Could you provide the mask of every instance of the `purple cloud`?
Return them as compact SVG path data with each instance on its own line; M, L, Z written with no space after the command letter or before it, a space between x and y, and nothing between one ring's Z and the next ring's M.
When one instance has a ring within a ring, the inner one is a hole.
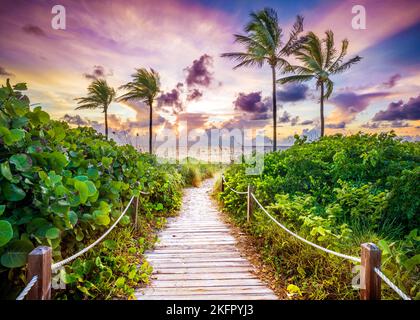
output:
M176 87L170 91L165 93L162 93L158 98L157 97L158 107L167 106L173 107L173 112L178 113L183 110L183 104L181 98L181 91L183 86L182 83L178 83Z
M302 125L309 125L313 124L314 121L312 120L307 120L303 121L299 124Z
M346 124L343 120L342 122L333 124L326 124L325 126L326 128L337 129L344 129L346 126Z
M397 81L398 81L403 77L399 74L393 74L387 81L382 83L382 85L386 88L392 88L396 85Z
M13 74L9 72L3 67L0 66L0 76L13 76Z
M263 120L268 118L268 114L269 108L267 99L263 100L261 92L252 92L248 94L243 93L239 93L237 98L234 102L235 109L251 114L253 114L252 120Z
M304 84L298 84L290 83L292 84L287 84L283 86L280 90L278 90L276 94L279 101L286 102L294 102L306 99L307 96L308 86Z
M336 107L333 111L332 116L333 116L333 120L348 123L352 121L357 115L359 113L365 110L374 99L387 96L390 94L386 92L376 92L364 94L358 94L354 92L346 92L344 93L340 93L330 100Z
M186 78L186 82L188 86L192 86L197 85L207 87L212 83L213 79L213 75L209 70L213 64L213 58L207 54L203 54L198 60L194 60L192 66L188 67L184 69L187 73Z
M376 129L380 127L380 123L378 122L371 122L373 123L368 122L362 125L361 126L361 127L371 129Z
M390 125L392 128L396 128L409 127L409 124L408 123L403 121L395 120L396 121L392 121Z
M67 114L66 114L62 117L61 121L62 120L70 124L72 124L80 126L84 126L89 124L89 121L82 119L83 118L79 115L74 115L74 116Z
M203 92L195 88L194 89L189 91L189 93L187 97L187 101L191 101L198 100L203 96Z
M30 34L35 36L39 36L41 37L46 36L45 32L39 27L35 25L28 24L24 26L23 25L22 29L25 33Z
M112 71L107 73L106 72L104 67L99 65L95 65L93 68L93 69L92 73L84 73L83 76L87 79L92 80L96 80L101 78L105 78L106 76L110 76L112 75Z
M402 100L395 102L391 102L388 106L386 110L380 111L376 113L372 120L375 121L383 121L406 120L420 120L420 95L417 98L411 97L405 105Z

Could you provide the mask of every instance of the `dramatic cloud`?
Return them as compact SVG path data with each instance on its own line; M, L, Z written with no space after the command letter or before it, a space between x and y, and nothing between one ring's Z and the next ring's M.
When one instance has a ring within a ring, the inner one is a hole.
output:
M415 98L410 98L408 102L405 105L402 100L397 102L393 102L389 104L386 110L377 112L372 120L375 121L383 121L406 120L420 120L420 95Z
M278 122L281 123L286 123L290 122L291 118L290 119L291 115L286 111L285 112L284 110L283 115L282 115L278 118Z
M393 121L392 121L390 125L393 128L398 128L409 127L409 124L405 122L397 120Z
M401 75L399 74L395 74L388 79L390 80L388 80L382 84L385 88L392 88L396 85L397 81L399 81L401 79Z
M248 113L253 115L250 120L263 120L268 118L269 104L267 100L262 98L261 92L252 92L248 94L244 93L239 93L237 98L234 102L235 109Z
M371 122L373 123L368 122L360 126L363 128L373 129L377 129L380 128L380 123L378 122Z
M111 71L107 73L106 72L104 67L99 65L95 65L93 68L93 69L92 73L84 73L83 76L87 79L92 80L96 80L101 78L105 78L106 76L110 76L112 75L112 71Z
M332 124L326 124L325 126L326 128L337 129L344 129L346 126L346 124L343 120L343 122Z
M13 76L13 74L9 72L3 67L0 66L0 76Z
M288 84L284 85L281 89L277 91L277 98L282 102L294 102L306 99L307 98L308 86L307 86L303 84L295 84L291 83L293 84Z
M183 85L182 83L178 83L175 88L168 92L164 93L163 93L157 98L158 106L159 107L167 106L172 107L172 111L175 113L180 113L183 109L183 105L181 97L182 89Z
M83 118L79 115L74 115L74 116L67 114L66 114L60 119L70 124L81 126L85 126L89 124L89 121L82 119Z
M45 32L39 27L35 25L28 24L24 26L23 25L22 29L25 33L30 34L36 36L42 37L46 36Z
M354 92L347 92L339 94L330 100L336 107L332 112L330 118L329 116L329 121L336 122L343 122L348 123L354 120L357 115L368 107L372 100L377 98L381 98L389 95L389 93L383 92L377 92L362 94L358 94Z
M305 126L306 125L310 125L314 123L314 121L312 120L307 120L303 121L299 124Z
M197 85L207 87L211 84L214 78L212 73L210 69L213 65L213 58L207 54L203 54L198 60L194 60L192 66L188 67L184 69L187 73L186 78L186 82L188 86L192 86Z
M203 92L195 88L191 90L190 90L188 95L187 97L187 101L191 101L198 100L203 96Z

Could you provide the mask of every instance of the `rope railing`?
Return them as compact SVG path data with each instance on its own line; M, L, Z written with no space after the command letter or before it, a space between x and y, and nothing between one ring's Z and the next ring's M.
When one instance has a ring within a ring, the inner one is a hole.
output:
M76 253L69 257L51 265L51 268L53 272L62 266L82 255L89 250L95 246L99 243L112 231L122 218L125 214L133 201L134 197L136 196L132 196L128 204L116 221L113 224L105 233L94 242L88 246Z
M380 269L376 268L374 268L375 273L394 291L395 292L404 300L411 300L411 298L407 295L399 288L383 273L382 273Z
M348 255L337 252L326 248L316 244L300 236L289 229L279 222L271 215L268 212L261 204L257 199L253 193L250 193L252 197L262 210L270 219L284 230L296 238L307 244L312 246L320 250L333 255L349 260L359 263L361 263L361 258Z
M228 185L225 179L224 175L222 175L222 179L223 181L229 189L235 193L243 195L249 193L246 191L239 191L234 189Z
M250 210L252 214L252 205L251 198L255 201L263 212L277 225L289 234L303 242L324 252L361 264L366 270L367 264L371 269L368 271L364 270L365 274L368 272L376 274L381 279L404 300L411 300L411 298L407 295L390 280L380 269L380 250L374 244L362 244L362 256L364 259L331 250L316 244L300 236L296 233L292 231L282 224L269 213L258 200L253 192L252 186L248 186L248 192L240 192L230 187L227 182L223 174L222 175L222 191L225 185L231 190L239 194L248 194L247 222L250 218ZM369 289L364 288L363 290L362 299L380 299L380 279L378 287L371 283L368 284ZM376 260L377 265L368 265L373 262L369 260ZM374 248L369 248L373 245Z
M38 280L38 276L36 275L35 275L21 292L16 299L17 300L23 300L28 293Z

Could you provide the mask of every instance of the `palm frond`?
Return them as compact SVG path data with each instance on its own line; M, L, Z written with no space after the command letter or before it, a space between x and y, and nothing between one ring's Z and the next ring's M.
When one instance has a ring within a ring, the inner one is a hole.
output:
M115 90L107 84L106 80L101 79L97 79L90 84L88 88L88 96L84 97L74 99L77 101L79 106L75 110L86 109L91 109L100 108L105 111L108 107L112 101L114 101L116 94Z
M331 95L333 91L334 86L333 82L329 79L325 82L326 88L327 89L324 95L324 96L327 100Z
M299 83L308 81L313 79L315 77L311 74L304 74L300 75L293 75L281 78L276 81L277 82L283 84L294 82Z
M353 65L360 61L361 61L362 57L358 56L355 57L340 65L335 65L335 68L331 70L330 71L331 74L338 74L348 69Z
M160 79L159 75L156 71L152 69L148 70L144 68L136 69L136 73L132 74L133 80L121 86L120 88L129 91L119 97L118 96L118 101L138 100L142 101L147 102L153 101L157 95L160 91Z
M289 38L285 45L283 47L281 51L283 53L287 55L289 55L298 49L302 43L305 43L297 37L303 30L303 22L304 18L302 16L298 15L290 33Z
M332 64L333 59L334 59L336 54L336 50L334 47L334 36L333 31L329 30L324 33L326 33L326 37L323 41L325 44L325 50L324 54L325 58L324 68L328 69Z

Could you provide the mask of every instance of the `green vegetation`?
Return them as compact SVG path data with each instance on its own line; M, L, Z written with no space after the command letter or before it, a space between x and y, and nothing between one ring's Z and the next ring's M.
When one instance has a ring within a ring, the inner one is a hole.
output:
M305 238L326 247L343 253L360 256L360 243L375 242L383 251L383 272L410 296L420 300L420 198L418 192L420 188L420 143L400 142L393 133L376 135L360 134L346 137L339 135L325 137L316 142L308 143L298 137L294 146L285 151L265 154L263 174L256 176L245 176L246 164L234 164L224 172L229 185L237 190L246 190L248 183L256 186L256 197L278 220ZM299 298L308 299L358 299L358 291L352 289L351 282L355 274L351 272L353 264L340 258L326 254L295 239L273 223L258 209L251 224L246 224L246 202L243 195L238 195L227 189L218 195L223 202L225 210L230 213L236 222L255 237L264 255L264 259L275 267L280 277L284 277L290 293ZM383 297L389 299L399 298L384 284Z
M185 186L189 186L198 187L200 186L202 181L209 178L212 178L216 172L220 170L220 166L216 164L211 164L207 163L191 158L186 158L178 167L178 172L182 175Z
M139 282L146 282L151 269L144 263L138 270L132 261L140 261L143 250L153 242L152 231L164 223L164 217L178 209L181 201L182 178L174 166L159 164L154 156L138 153L131 145L119 146L91 128L70 128L65 123L51 120L48 114L37 107L31 111L28 98L21 93L27 88L25 84L19 83L12 87L7 80L7 85L0 88L0 282L0 297L14 299L25 284L25 269L27 254L37 245L46 245L53 248L53 261L58 261L73 254L94 241L115 221L132 196L143 190L150 192L147 196L141 195L139 215L140 227L138 232L134 232L130 215L126 215L107 240L85 255L66 266L59 276L67 285L66 292L58 292L58 297L79 299L98 298L132 297L133 286Z

